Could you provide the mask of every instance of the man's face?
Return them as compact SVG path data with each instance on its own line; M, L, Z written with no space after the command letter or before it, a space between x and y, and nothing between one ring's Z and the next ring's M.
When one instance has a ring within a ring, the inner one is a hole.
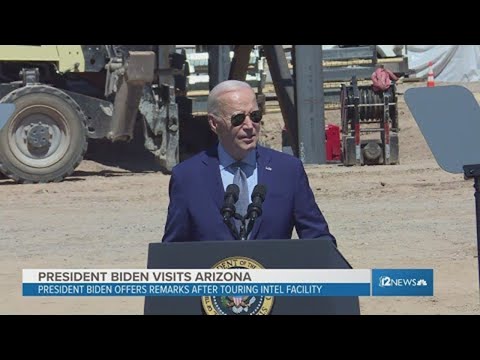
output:
M217 134L220 142L228 153L236 160L240 160L244 158L250 150L254 149L257 143L260 129L260 123L255 123L252 119L250 115L252 111L258 111L258 105L253 90L246 88L243 88L222 94L219 98L220 109L222 109L220 116L210 116L209 120L211 129ZM240 125L235 126L231 121L232 115L243 114L248 115Z

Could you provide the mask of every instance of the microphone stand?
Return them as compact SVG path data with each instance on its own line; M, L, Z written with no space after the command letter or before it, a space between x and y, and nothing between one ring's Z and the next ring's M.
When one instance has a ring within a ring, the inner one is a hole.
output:
M224 217L224 222L227 226L232 234L236 240L240 240L240 236L235 225L231 220L230 218L226 217ZM237 218L236 216L239 215L235 213L234 217Z
M237 239L243 240L247 240L248 233L246 231L246 225L245 220L247 219L243 216L237 213L235 213L234 216L234 218L241 221L239 236ZM235 230L236 232L236 229Z
M249 211L244 217L236 212L230 217L224 217L224 223L225 223L236 240L247 240L249 235L253 229L255 221L258 217L257 213L253 211L250 213ZM231 217L235 219L240 221L241 223L239 231L238 232L234 222L231 221ZM246 220L249 220L247 227Z
M231 216L225 216L224 215L223 222L225 223L236 240L247 240L248 235L251 231L251 227L249 223L249 229L250 230L246 231L246 217L241 215L235 212L232 216L234 219L239 220L241 221L240 230L238 233L235 223L231 221Z
M246 235L247 239L248 237L248 236L251 232L253 229L254 224L257 217L255 216L256 217L252 216L251 216L247 218L249 219L249 221L247 230Z

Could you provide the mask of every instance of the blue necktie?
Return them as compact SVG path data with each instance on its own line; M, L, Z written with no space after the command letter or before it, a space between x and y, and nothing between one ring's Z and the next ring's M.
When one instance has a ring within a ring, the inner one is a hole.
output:
M245 217L249 203L249 192L247 178L243 169L245 168L246 164L241 162L237 162L233 164L232 163L231 167L234 172L234 176L233 183L237 185L240 191L239 194L239 199L235 205L237 213ZM235 220L238 230L240 227L242 221Z

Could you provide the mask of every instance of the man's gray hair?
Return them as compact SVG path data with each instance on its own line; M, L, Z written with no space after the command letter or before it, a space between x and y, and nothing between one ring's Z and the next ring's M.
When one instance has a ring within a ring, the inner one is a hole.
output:
M225 93L237 90L237 89L246 88L253 90L249 84L245 82L236 80L228 80L220 83L213 88L210 92L208 97L207 108L208 113L219 115L219 105L218 98Z

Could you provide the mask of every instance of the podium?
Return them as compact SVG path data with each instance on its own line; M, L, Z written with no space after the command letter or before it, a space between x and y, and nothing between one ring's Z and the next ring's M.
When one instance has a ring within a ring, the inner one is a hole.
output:
M350 265L330 239L304 239L295 240L211 241L176 243L150 243L148 251L148 269L200 269L245 267L247 268L286 269L351 269ZM275 296L271 299L262 299L263 303L262 307L267 308L269 315L360 315L360 310L358 297L346 296L303 296L297 297ZM144 315L198 315L209 314L208 309L216 303L216 299L197 296L145 296ZM244 315L251 314L245 310Z

